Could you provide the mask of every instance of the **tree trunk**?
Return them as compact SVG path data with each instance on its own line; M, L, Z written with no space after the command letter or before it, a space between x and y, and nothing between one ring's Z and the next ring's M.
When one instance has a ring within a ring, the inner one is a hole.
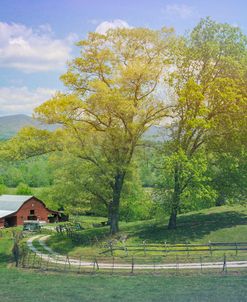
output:
M115 176L115 180L113 190L113 198L111 203L110 204L109 208L110 226L110 234L114 235L115 234L119 231L119 209L121 193L122 190L125 173L121 172L120 174L120 172Z
M176 228L177 216L177 212L174 208L172 212L170 215L168 227L168 229L174 229Z
M177 225L177 214L179 209L180 203L180 197L181 191L179 177L179 169L177 165L176 164L174 171L174 188L171 205L171 211L168 225L168 229L175 229Z

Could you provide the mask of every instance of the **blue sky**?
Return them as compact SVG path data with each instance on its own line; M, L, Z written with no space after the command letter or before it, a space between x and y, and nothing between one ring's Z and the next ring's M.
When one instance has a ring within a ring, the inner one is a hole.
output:
M85 38L89 31L96 31L103 32L109 28L119 26L146 27L157 29L163 26L173 26L180 35L191 28L203 17L210 16L216 21L228 23L240 27L247 35L247 0L209 0L205 1L195 0L153 0L149 1L145 0L107 0L103 1L95 0L0 0L0 115L6 115L22 113L31 115L33 108L49 98L56 91L64 88L58 78L66 69L66 62L78 53L74 43L79 40Z

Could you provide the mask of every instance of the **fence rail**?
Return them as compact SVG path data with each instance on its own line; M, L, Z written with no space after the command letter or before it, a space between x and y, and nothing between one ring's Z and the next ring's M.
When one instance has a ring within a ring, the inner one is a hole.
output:
M182 253L186 253L207 252L211 254L217 251L235 251L236 255L237 255L239 251L247 251L247 242L236 242L232 243L214 242L210 242L207 244L188 244L190 243L182 244L167 244L166 242L163 244L146 244L144 241L142 245L127 245L123 244L122 246L116 245L114 245L111 241L104 251L101 252L101 254L105 254L109 253L113 256L115 251L123 251L126 255L130 252L136 252L134 253L143 252L145 255L149 253L155 254Z
M216 261L214 262L208 262L208 259L201 256L194 260L197 262L189 263L184 263L180 257L176 256L173 263L166 262L165 258L161 261L160 257L156 258L150 258L147 262L143 262L143 258L133 257L117 258L113 257L105 259L100 257L86 258L81 257L77 259L68 256L63 256L48 254L42 254L29 251L27 253L23 254L19 261L18 266L29 269L37 269L51 271L82 273L89 273L102 272L115 273L124 272L129 274L138 273L145 273L167 271L167 270L177 272L179 271L190 270L202 272L210 271L227 272L228 269L236 268L240 269L241 268L247 269L247 262L242 260L242 267L239 267L241 261L237 260L233 266L233 262L227 260L227 256L225 254Z

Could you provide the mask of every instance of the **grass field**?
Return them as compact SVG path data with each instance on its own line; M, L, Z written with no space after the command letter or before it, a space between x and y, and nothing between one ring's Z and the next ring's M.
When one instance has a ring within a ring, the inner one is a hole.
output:
M144 240L148 243L162 243L166 242L171 243L194 243L223 242L247 242L247 207L238 205L234 207L229 206L217 207L187 214L178 216L178 225L176 230L168 230L166 226L167 222L167 217L162 221L158 222L154 220L133 222L129 223L122 222L120 225L121 233L115 237L127 236L127 244L142 244ZM71 256L90 255L95 255L99 252L98 248L98 244L93 245L88 243L88 239L100 238L105 237L101 240L105 242L109 231L108 227L90 228L79 232L80 236L85 239L85 244L77 243L68 238L55 235L49 241L49 245L55 250L60 253L67 254ZM88 225L93 222L94 217L86 218L80 218L83 225Z
M103 302L118 301L151 301L188 302L186 301L201 302L207 301L214 302L223 302L231 301L242 302L246 301L247 290L246 288L247 276L210 276L206 275L200 276L172 276L168 277L160 276L103 276L91 275L77 276L59 274L61 275L22 271L14 269L0 269L0 292L4 302L27 302L31 301L40 302L52 302L89 301L94 302L99 301Z
M137 301L202 302L206 301L215 302L246 301L247 291L247 279L246 270L237 273L231 270L227 275L218 271L210 272L172 272L146 275L144 274L132 275L128 273L124 275L110 275L89 273L80 275L60 272L60 273L17 269L13 268L11 252L12 247L11 230L5 230L3 235L0 239L0 293L5 302L40 302L101 301ZM151 221L127 223L121 223L121 234L127 234L130 243L140 243L145 239L149 242L160 242L168 241L174 243L189 241L192 243L196 242L219 241L247 241L247 208L242 206L233 207L226 207L214 208L179 216L178 227L175 231L168 231L165 225L166 221L160 222ZM87 244L81 245L75 244L69 239L55 236L49 241L54 249L73 255L79 255L83 251L91 255L94 247ZM90 237L108 234L108 227L101 228L91 228L81 231L81 235ZM100 222L104 218L80 217L82 223L88 227L94 222Z

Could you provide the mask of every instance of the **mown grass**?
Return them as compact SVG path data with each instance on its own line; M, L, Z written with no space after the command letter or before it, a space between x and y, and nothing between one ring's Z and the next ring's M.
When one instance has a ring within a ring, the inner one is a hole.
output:
M205 275L191 276L172 276L168 277L160 276L99 276L90 274L81 276L58 274L48 274L22 271L14 269L0 269L0 292L5 302L27 302L31 301L42 302L46 302L94 301L108 302L113 301L174 301L178 302L195 301L211 301L223 302L232 301L245 302L247 291L246 286L247 276L209 276Z
M13 260L11 254L12 245L11 230L6 230L7 234L0 238L0 292L5 302L27 302L32 301L41 302L99 301L142 301L197 302L246 301L247 290L246 285L247 280L246 271L241 273L220 274L218 270L209 275L196 272L172 272L157 275L150 272L146 275L132 275L128 272L123 275L98 274L88 273L80 275L67 273L52 273L28 270L24 271L20 269L6 268L7 263ZM183 242L187 240L191 242L224 241L247 241L246 208L242 207L221 207L180 216L178 222L178 229L174 231L167 230L165 222L145 221L129 223L121 223L121 232L120 236L127 235L130 243L141 243L145 238L149 242L162 242L166 240L172 242ZM50 241L52 248L65 254L78 255L83 251L90 255L98 250L98 244L90 245L87 240L82 244L76 244L69 238L63 238L54 235ZM80 231L81 235L92 240L96 235L99 239L103 236L108 234L108 227L101 228L90 228ZM89 226L94 218L89 217L86 222ZM103 240L111 239L108 237Z

